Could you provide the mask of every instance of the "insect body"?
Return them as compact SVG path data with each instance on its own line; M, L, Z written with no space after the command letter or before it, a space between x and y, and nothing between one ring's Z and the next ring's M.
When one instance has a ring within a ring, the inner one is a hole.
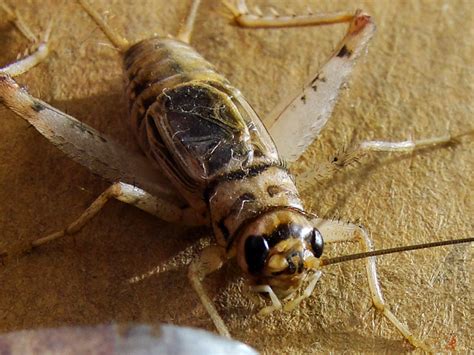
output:
M173 39L154 38L140 42L125 52L124 61L129 80L127 90L129 95L132 124L139 142L149 158L164 170L179 191L196 211L209 215L213 230L219 244L238 256L239 263L244 271L265 278L269 284L289 293L298 287L303 275L305 258L321 255L323 242L320 234L307 220L293 180L278 156L276 147L254 111L240 93L206 61L189 46Z
M322 255L323 237L330 241L358 240L366 250L371 250L371 242L361 226L323 220L305 212L293 180L287 171L277 150L288 160L294 160L314 138L330 116L334 100L321 103L321 99L335 94L349 72L354 61L363 50L374 29L370 17L359 12L354 15L337 15L330 21L337 22L342 18L351 21L348 33L329 61L308 83L301 94L288 104L269 124L271 137L254 111L240 93L189 45L189 26L174 39L160 37L144 40L131 46L115 37L88 4L81 1L83 6L123 54L132 127L142 148L153 164L161 170L175 188L166 194L152 171L141 158L122 151L110 140L91 128L82 126L79 133L73 130L64 131L64 121L77 129L74 119L57 111L20 89L10 77L19 73L5 69L0 82L0 94L6 105L25 118L61 149L92 170L116 183L109 189L76 221L65 230L34 242L35 246L77 231L112 197L137 206L168 221L211 225L219 248L208 249L191 265L189 275L193 285L220 332L227 335L228 331L202 288L202 279L231 257L236 257L240 267L254 280L256 291L269 293L273 305L264 309L263 314L282 307L280 297L293 296L284 308L290 310L311 294L320 275L318 258ZM377 279L374 260L368 259L368 278L374 304L403 334L414 345L424 347L385 306ZM282 137L288 128L305 133L302 142L286 150ZM261 17L253 18L241 7L232 9L243 24L254 21L259 25L265 24ZM362 149L377 147L388 150L402 147L385 142L366 142ZM447 142L450 137L412 143L411 147ZM312 103L312 112L302 112L307 100ZM69 146L63 143L65 135L75 143ZM199 2L195 0L190 18L194 16ZM127 159L112 159L122 156Z

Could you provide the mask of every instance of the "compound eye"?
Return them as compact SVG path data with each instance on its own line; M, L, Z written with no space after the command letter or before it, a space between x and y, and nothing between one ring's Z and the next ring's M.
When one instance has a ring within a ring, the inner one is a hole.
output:
M260 236L249 236L245 242L245 256L249 273L254 274L260 272L263 268L265 264L266 259L269 253L269 247L268 243L264 237Z
M314 256L318 258L322 256L323 251L324 243L321 233L315 227L311 233L310 240L311 246Z

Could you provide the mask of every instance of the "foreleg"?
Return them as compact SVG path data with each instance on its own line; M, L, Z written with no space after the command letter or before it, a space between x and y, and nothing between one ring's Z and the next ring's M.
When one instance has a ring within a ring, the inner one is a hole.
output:
M230 334L224 322L218 313L212 301L207 294L202 283L206 276L220 269L227 259L226 253L224 248L214 245L207 247L201 252L200 256L191 263L188 272L188 276L192 286L198 295L201 302L212 320L220 335L230 338Z
M372 301L376 309L384 315L402 334L414 347L420 348L431 353L432 349L426 343L415 337L405 324L398 320L396 316L390 311L384 299L379 281L377 276L376 261L375 257L367 257L366 267L367 277ZM320 231L323 236L326 243L345 242L355 241L359 243L364 252L373 250L373 244L366 231L362 226L338 221L327 220L316 218L313 223L316 228Z

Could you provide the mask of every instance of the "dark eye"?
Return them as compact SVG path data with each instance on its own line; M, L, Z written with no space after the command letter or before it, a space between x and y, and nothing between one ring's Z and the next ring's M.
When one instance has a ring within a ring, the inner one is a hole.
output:
M245 242L245 256L248 267L248 271L251 273L257 273L261 271L265 265L265 261L268 255L269 251L269 247L268 243L264 237L260 236L249 236Z
M322 255L323 251L324 243L321 233L315 227L311 233L310 239L311 247L313 251L313 254L318 258Z

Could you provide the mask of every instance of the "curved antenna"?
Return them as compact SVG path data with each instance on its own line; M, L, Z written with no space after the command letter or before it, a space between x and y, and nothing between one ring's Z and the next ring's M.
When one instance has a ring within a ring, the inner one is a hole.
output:
M102 18L98 12L85 0L77 0L77 1L91 18L97 25L102 31L113 45L122 53L126 51L130 46L129 42L124 38L119 35L113 30L110 27Z
M399 252L415 250L435 247L466 243L474 242L474 238L473 237L467 238L427 243L414 245L397 247L372 251L346 255L338 257L330 258L321 258L319 261L319 266L325 266L338 263L370 257L390 254Z

